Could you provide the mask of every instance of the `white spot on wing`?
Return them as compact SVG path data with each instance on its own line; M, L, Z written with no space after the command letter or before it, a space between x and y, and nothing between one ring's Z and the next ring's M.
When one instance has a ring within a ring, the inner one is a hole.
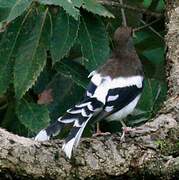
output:
M80 124L79 125L79 121L80 120L76 119L74 125L73 126L77 127L81 127L83 124L84 123Z
M111 112L113 110L113 106L106 106L105 109L106 112Z
M82 109L77 109L79 110L74 110L66 111L71 114L76 114L81 113Z
M102 80L102 78L100 74L95 74L91 79L91 80L96 86L100 85L100 84Z
M98 101L102 102L104 105L106 101L106 97L109 89L110 88L111 80L110 78L104 78L102 83L97 87L95 92L93 96L94 97L96 97Z
M88 104L87 106L90 111L94 111L93 106L90 104L92 103Z
M87 103L78 104L80 105L76 105L74 106L79 108L84 107L91 103L92 102L85 102Z
M83 117L88 117L88 115L86 113L85 108L84 110L83 108L81 113Z
M95 75L96 73L96 71L92 71L88 76L88 78L89 78Z
M75 119L76 118L72 118L70 119L63 119L59 121L63 123L68 123L66 124L71 123L77 120L77 118Z
M108 96L107 102L108 101L114 101L120 96L118 94L114 96Z
M88 97L92 97L92 92L91 94L88 90L86 93L86 94Z

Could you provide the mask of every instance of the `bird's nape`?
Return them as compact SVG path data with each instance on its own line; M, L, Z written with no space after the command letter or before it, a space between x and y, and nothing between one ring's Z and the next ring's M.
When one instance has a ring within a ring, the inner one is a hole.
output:
M132 37L133 31L131 27L119 27L119 29L118 27L114 33L113 39L115 43L125 42L130 38Z

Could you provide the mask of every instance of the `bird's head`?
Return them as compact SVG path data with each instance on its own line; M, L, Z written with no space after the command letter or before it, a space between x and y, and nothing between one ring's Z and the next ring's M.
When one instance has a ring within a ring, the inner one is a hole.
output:
M120 27L118 28L117 28L114 34L114 38L113 36L114 42L118 45L123 45L129 42L130 38L131 40L132 38L131 39L133 32L131 27Z

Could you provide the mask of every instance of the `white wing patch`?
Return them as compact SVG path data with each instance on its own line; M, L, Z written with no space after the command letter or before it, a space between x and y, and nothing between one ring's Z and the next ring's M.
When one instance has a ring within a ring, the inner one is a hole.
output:
M75 107L79 108L87 106L92 103L90 102L85 102L87 103L78 104L80 105L75 105Z
M103 78L103 76L102 78L100 74L95 74L91 79L92 82L97 86L99 86L100 85Z
M92 71L88 76L88 78L89 78L95 75L96 73L96 71Z
M79 110L67 110L68 113L73 114L77 114L81 113L82 109L77 109Z
M107 102L108 101L116 101L114 100L118 99L119 95L118 94L113 96L108 96Z
M83 117L88 117L87 113L86 113L85 109L82 109L81 113Z
M106 112L111 112L113 110L113 106L106 106L105 109Z
M135 85L139 88L142 88L142 84L143 78L142 76L134 76L130 77L120 77L112 80L111 85L110 83L110 87L111 89L130 86Z
M88 91L86 91L86 95L89 97L92 97L92 93L91 93Z
M97 87L92 97L94 97L98 99L98 100L104 104L106 103L106 99L109 89L111 89L127 87L135 85L139 88L142 88L142 85L143 77L139 75L138 76L126 77L120 77L112 79L111 78L110 76L104 76L106 77L99 75L101 74L94 74L94 75L91 80ZM116 99L119 97L115 96L111 97L109 95L109 101L115 100L116 97Z

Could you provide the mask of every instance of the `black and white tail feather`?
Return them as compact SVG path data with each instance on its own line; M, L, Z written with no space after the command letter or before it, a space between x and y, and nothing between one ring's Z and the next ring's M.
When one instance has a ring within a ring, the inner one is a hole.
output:
M93 73L89 75L93 77L88 87L83 101L67 111L65 115L59 118L56 122L45 129L40 131L38 135L34 139L40 141L49 140L53 136L59 133L66 124L73 123L73 126L68 136L65 140L65 142L62 148L68 158L71 158L72 153L73 149L77 147L85 127L92 117L94 118L96 116L106 118L110 120L114 120L123 118L132 112L136 105L139 99L143 86L143 77L139 75L130 77L120 77L112 79L108 76L103 77L98 73L93 72Z

